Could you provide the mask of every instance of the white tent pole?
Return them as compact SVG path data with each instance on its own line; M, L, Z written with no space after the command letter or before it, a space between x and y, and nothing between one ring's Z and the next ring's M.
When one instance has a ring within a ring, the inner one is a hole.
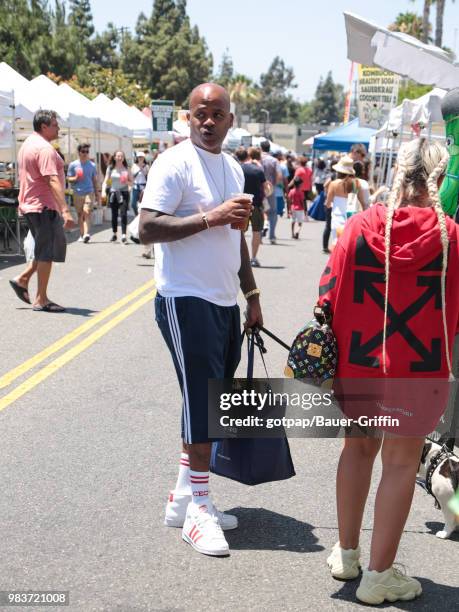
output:
M383 184L386 158L386 152L388 140L389 128L389 116L386 123L386 127L385 134L383 138L383 145L380 160L380 171L378 176L377 185L377 189ZM384 147L384 140L386 145Z
M18 178L17 157L17 153L16 130L16 125L15 102L15 94L14 90L11 90L12 96L12 102L11 106L12 110L12 153L14 168L14 185L17 189L18 185Z
M428 140L429 144L431 142L432 132L432 122L433 121L429 120L428 129Z
M70 117L69 119L69 123L68 132L67 137L68 135L68 163L70 163L71 159L71 144L70 125Z

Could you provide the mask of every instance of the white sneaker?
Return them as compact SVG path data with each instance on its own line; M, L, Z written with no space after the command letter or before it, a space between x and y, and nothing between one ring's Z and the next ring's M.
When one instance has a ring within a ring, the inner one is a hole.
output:
M82 236L80 236L78 240L78 242L84 242L84 237Z
M126 234L122 234L121 242L124 244L127 244L127 239Z
M83 242L86 243L88 243L89 242L91 237L90 234L85 234L83 238Z
M361 601L370 604L379 604L386 600L393 602L399 600L406 601L411 600L422 594L422 587L419 581L413 578L407 576L395 568L392 567L382 572L364 570L361 582L356 592L357 598Z
M338 541L334 546L331 553L327 559L327 565L330 567L331 575L335 578L343 580L348 580L356 578L359 574L360 570L360 563L359 559L360 555L360 549L359 545L356 549L342 549Z
M219 523L216 515L211 513L207 505L199 506L191 501L188 505L185 522L182 531L182 539L191 545L197 552L208 555L215 556L226 556L230 554L229 547Z
M191 501L191 495L178 495L171 491L167 502L164 523L166 526L173 527L183 527L186 517L187 509L188 505ZM219 524L223 530L230 530L238 527L238 520L236 516L222 512L217 510L215 506L212 504L210 511L217 517Z

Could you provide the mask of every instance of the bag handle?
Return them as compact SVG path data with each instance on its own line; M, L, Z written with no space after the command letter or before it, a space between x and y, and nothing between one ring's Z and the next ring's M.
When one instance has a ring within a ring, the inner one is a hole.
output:
M255 345L259 350L260 354L263 364L267 379L269 379L269 376L263 354L267 352L267 349L265 348L263 340L260 335L258 328L252 328L251 333L248 333L244 330L241 337L241 343L242 345L245 336L247 336L247 349L248 353L247 364L247 380L253 380L253 375L255 352Z

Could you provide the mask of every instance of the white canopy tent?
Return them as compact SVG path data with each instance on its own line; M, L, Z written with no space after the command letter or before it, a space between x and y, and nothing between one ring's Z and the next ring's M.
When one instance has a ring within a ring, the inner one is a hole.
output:
M359 16L348 12L344 12L348 49L348 58L352 61L368 66L376 66L411 79L419 83L449 89L457 87L459 80L459 66L453 62L447 52L435 46L425 44L411 36L398 32L393 32Z
M15 92L26 85L29 81L4 62L0 62L0 81L2 90L5 91L13 92L14 100L16 121L18 121L31 124L34 112L32 107L33 105L29 101L18 102Z
M127 124L127 119L121 115L120 111L116 104L114 105L112 100L102 93L90 102L100 117L104 116L106 120L120 127L120 132L118 135L118 143L117 148L123 151L127 159L128 158L132 157L133 144L132 140L133 136L133 132Z
M243 137L252 137L251 133L247 130L239 127L235 127L230 129L227 134L223 143L223 148L235 149L240 146L241 146Z
M0 161L5 162L11 162L16 163L16 143L15 124L14 91L0 91Z
M116 97L110 102L120 110L123 119L133 132L134 143L139 142L143 143L152 141L152 125L150 120L141 111L134 107L130 106L118 97Z
M391 167L395 152L401 145L404 140L408 140L414 137L414 128L418 131L419 135L435 140L445 140L443 117L441 111L441 102L446 93L445 89L436 88L417 99L406 99L398 106L391 110L388 120L372 138L370 142L370 152L373 157L377 154L382 153L380 179L382 182L386 169Z
M58 86L64 93L67 99L73 103L79 105L80 112L86 116L94 118L96 125L96 130L91 132L87 131L83 134L79 133L80 141L83 137L93 147L93 151L99 153L108 152L112 153L116 148L122 148L122 138L126 131L124 127L106 120L105 113L92 104L90 99L72 88L67 84L62 84Z
M268 141L270 144L270 153L281 153L284 155L288 153L288 149L276 143L275 143L268 139L263 136L253 136L252 139L252 145L257 147L260 146L261 142Z

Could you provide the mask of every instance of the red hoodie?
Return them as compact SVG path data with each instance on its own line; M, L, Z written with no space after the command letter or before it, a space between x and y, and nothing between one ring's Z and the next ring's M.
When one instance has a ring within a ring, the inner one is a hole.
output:
M399 379L416 378L447 378L449 373L446 360L441 301L442 250L437 215L433 209L408 206L395 210L391 234L388 318L387 323L386 357L387 377ZM330 300L333 314L332 326L337 340L338 352L337 378L383 378L382 357L385 290L385 230L386 208L379 204L351 218L333 252L321 278L319 290L319 302ZM446 312L448 335L448 350L451 356L454 337L459 330L459 227L448 217L447 226L449 241L449 257L446 282Z

